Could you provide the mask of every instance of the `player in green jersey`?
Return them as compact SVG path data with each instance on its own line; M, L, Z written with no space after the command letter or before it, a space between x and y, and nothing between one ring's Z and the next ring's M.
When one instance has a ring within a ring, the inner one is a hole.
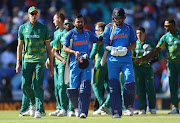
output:
M165 47L166 47L167 51L168 58L167 60L167 64L169 80L170 92L172 105L173 105L172 111L167 114L179 114L178 103L178 75L180 75L180 30L176 28L175 22L173 19L169 19L164 22L164 27L167 32L167 33L162 36L159 41L155 49L150 53L149 54L135 60L136 63L139 63L156 55L159 51Z
M58 80L58 65L57 58L55 58L54 65L54 87L56 102L56 111L52 112L49 113L50 116L57 116L58 113L60 113L60 110L65 116L65 111L61 110L63 109L61 102L60 89L60 82ZM65 17L63 13L59 12L56 12L53 18L53 22L57 30L54 33L54 37L52 46L53 48L54 46L54 43L58 41L55 40L58 40L59 35L63 34L65 31L64 27L63 26L64 21ZM53 52L55 52L54 49L54 47L53 49Z
M134 64L135 76L136 83L137 89L138 98L139 102L139 106L140 110L139 114L146 114L146 110L147 106L146 101L146 92L148 96L149 106L151 114L156 114L156 108L155 110L156 102L155 92L154 81L154 75L152 67L152 65L146 60L138 64ZM136 47L133 51L133 53L132 57L137 58L139 58L143 56L152 51L152 49L154 49L156 45L151 41L149 41L145 39L146 35L145 29L143 27L139 26L136 30L136 35L138 39L136 42Z
M68 85L65 84L64 79L64 72L66 63L67 53L63 51L63 47L64 39L65 34L73 28L72 20L68 19L65 19L64 24L65 32L58 35L57 36L56 40L54 40L54 44L53 47L54 51L55 61L58 67L57 66L58 70L58 78L59 88L58 86L59 93L60 103L62 107L61 111L56 115L58 116L65 116L67 113L67 107L69 100L66 93L66 88L67 90ZM75 112L74 114L73 109L70 102L69 105L69 110L68 114L71 118L71 116L75 116Z
M106 114L110 114L110 109L109 111L110 103L110 97L108 85L108 73L107 64L106 64L103 66L101 66L100 62L103 56L104 52L104 44L102 43L101 45L95 44L93 44L92 50L90 56L90 57L93 61L95 59L94 73L93 86L94 93L99 103L99 109L92 113L95 115L101 114L100 115ZM97 36L98 37L102 35L106 24L102 22L97 22L95 25L95 32ZM107 94L107 97L104 103L104 93L103 89L104 87Z
M29 98L30 102L30 116L34 116L36 118L41 118L40 108L40 104L43 103L44 97L43 83L44 73L45 53L47 49L48 58L49 56L50 60L50 64L49 73L52 77L53 75L53 60L51 54L50 42L50 37L47 26L44 25L37 21L38 15L38 10L33 6L28 9L28 12L29 22L26 23L20 26L18 34L17 58L16 71L16 73L20 73L21 69L20 61L21 61L22 52L24 49L24 56L22 70L23 70L22 81L22 89L24 94ZM35 71L34 90L31 88L33 71L34 73Z

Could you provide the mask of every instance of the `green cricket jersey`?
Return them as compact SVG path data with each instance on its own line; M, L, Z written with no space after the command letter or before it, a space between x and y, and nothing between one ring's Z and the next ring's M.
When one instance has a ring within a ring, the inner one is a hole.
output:
M24 62L39 62L44 63L45 61L45 51L46 53L45 41L50 41L50 35L47 26L44 25L38 22L37 22L35 26L34 26L29 22L26 23L20 26L18 34L18 41L23 41L24 43Z
M161 37L159 43L158 41L157 47L158 47L162 49L165 47L163 46L166 46L168 57L168 62L180 62L180 30L178 29L177 29L174 35L169 32L168 32Z
M136 48L134 49L132 55L133 53L133 57L140 58L148 53L152 51L152 48L153 50L156 46L154 42L146 40L143 42L142 42L138 40L136 42ZM145 60L143 61L139 64L137 65L141 65L145 67L151 66L152 65L148 64L148 60Z
M95 65L96 67L100 66L100 62L103 56L104 52L104 44L103 43L100 45L99 45L95 43L94 42L90 55L90 57L93 61L96 57ZM99 37L103 34L101 32L97 37Z
M59 50L60 54L63 58L67 58L67 53L63 51L63 46L64 42L65 38L64 40L65 34L66 33L64 28L62 31L59 29L54 33L57 34L53 36L55 36L53 46L54 49ZM61 61L56 58L55 59L55 63L58 64L61 62Z

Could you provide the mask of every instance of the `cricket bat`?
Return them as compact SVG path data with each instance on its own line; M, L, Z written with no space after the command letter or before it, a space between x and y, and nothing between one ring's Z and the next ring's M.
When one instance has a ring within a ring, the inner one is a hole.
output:
M70 66L69 62L70 58L70 54L69 53L66 60L66 64L64 74L64 80L65 84L68 84L70 80ZM73 39L70 39L70 44L69 48L72 49L72 47Z
M103 65L104 67L104 65L106 62L109 51L105 50L102 58L100 63L102 67ZM110 37L110 43L109 41L110 47L112 45L113 35L115 30L115 26L113 25L112 31Z

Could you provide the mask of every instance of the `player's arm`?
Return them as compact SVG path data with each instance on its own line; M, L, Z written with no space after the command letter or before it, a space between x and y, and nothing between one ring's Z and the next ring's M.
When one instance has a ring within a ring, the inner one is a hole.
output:
M75 51L69 48L68 46L70 46L70 41L72 37L73 32L72 31L68 31L70 32L67 32L65 36L65 40L63 46L63 51L69 53L70 54L74 54L78 60L79 57L79 53L80 55L79 51Z
M128 46L127 47L128 50L132 50L136 48L136 40L137 42L136 34L133 28L131 27L133 26L129 26L130 30L130 45Z
M136 48L136 42L134 42L128 46L127 47L128 50L132 50Z
M65 59L59 54L59 50L58 50L54 48L53 47L54 51L54 56L58 59L65 65L66 63L66 59Z
M90 54L90 58L93 60L94 59L96 54L97 54L97 50L99 45L95 44L94 43Z
M20 73L21 69L21 62L20 64L22 55L23 44L23 41L19 40L18 41L17 52L17 56L16 69L16 73Z

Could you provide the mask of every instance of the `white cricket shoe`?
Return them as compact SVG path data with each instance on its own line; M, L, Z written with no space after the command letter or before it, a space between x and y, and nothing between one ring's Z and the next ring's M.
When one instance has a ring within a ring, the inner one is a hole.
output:
M71 117L76 116L74 112L73 111L69 111L71 112L68 112L68 116Z
M56 115L59 117L67 116L67 112L63 109L61 109L59 113Z
M146 111L144 110L140 110L139 115L146 114Z
M56 115L61 112L60 111L58 108L56 111L52 112L49 113L50 116L58 116Z
M34 118L41 118L41 114L40 111L36 111L35 114Z
M78 117L78 109L76 107L75 112L75 116Z
M108 108L103 104L100 108L100 110L106 112L108 114L112 114L109 108Z
M100 109L99 109L95 111L94 110L93 115L101 115L102 110Z
M111 117L116 118L121 118L121 116L120 115L116 113L117 114L115 114Z
M173 110L168 113L169 114L179 114L179 109L175 107L172 109Z
M81 113L80 116L80 118L86 118L87 117L85 113Z
M29 108L30 113L30 117L31 115L33 117L35 114L35 107L36 109L35 103L34 105L30 105L30 110Z
M156 114L156 109L150 109L150 113L152 114Z
M127 109L124 113L124 115L129 116L133 116L134 112L132 108Z
M30 116L30 110L26 110L28 111L22 112L23 117L24 116Z

